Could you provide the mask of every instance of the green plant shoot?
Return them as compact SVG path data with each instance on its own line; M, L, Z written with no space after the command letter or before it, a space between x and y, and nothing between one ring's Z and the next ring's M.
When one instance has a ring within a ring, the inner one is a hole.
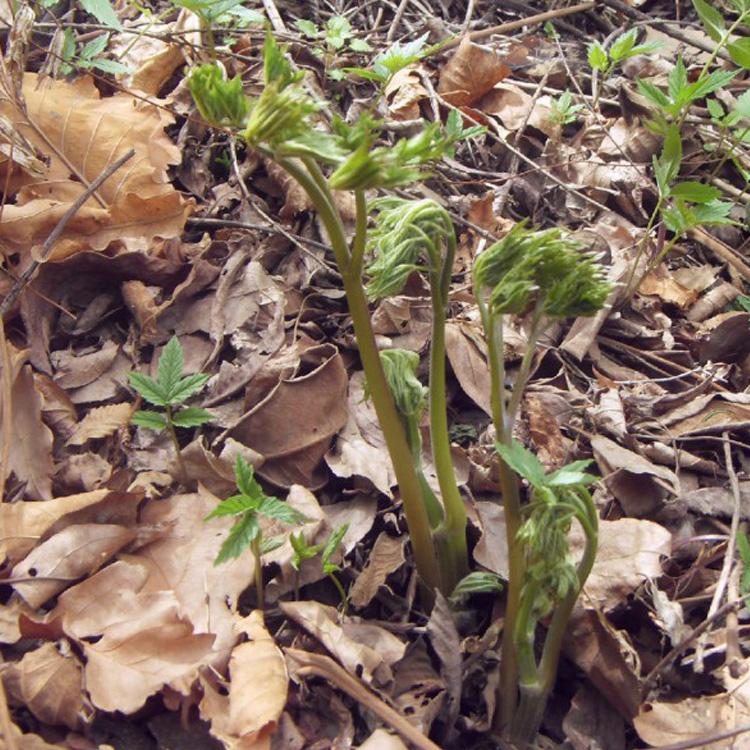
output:
M258 606L262 608L264 599L261 556L283 544L284 535L264 539L260 520L261 516L290 525L296 525L308 520L305 516L287 503L276 498L266 495L254 476L253 468L238 454L234 468L238 493L222 501L204 520L218 517L231 516L236 519L235 523L221 547L215 561L215 566L238 557L250 548L255 562L255 578Z
M131 418L131 424L159 431L168 431L172 440L183 477L187 479L187 474L175 428L187 428L201 426L214 418L210 411L195 407L186 407L176 411L174 410L203 388L210 377L204 374L194 374L183 377L184 357L178 338L174 336L164 348L158 363L156 378L137 372L131 372L129 376L130 384L148 403L162 408L163 412L151 411L136 411Z
M347 604L347 595L341 583L336 575L341 569L339 565L333 562L331 558L340 548L343 538L348 530L349 524L344 525L333 528L326 542L313 545L309 545L306 540L302 531L297 534L290 532L289 539L294 552L290 563L297 573L297 579L295 585L295 598L299 600L299 572L303 562L314 558L320 555L323 573L330 578L336 587L341 597L344 612L346 612Z

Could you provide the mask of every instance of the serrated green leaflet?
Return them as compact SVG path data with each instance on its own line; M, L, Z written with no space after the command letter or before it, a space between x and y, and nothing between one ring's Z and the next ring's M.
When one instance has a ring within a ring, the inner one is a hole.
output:
M173 415L173 425L185 428L200 426L214 419L214 415L205 409L194 407L183 409Z
M165 415L161 413L150 411L136 411L131 418L131 423L135 425L159 431L161 431L167 428L167 421Z
M169 405L169 395L161 385L151 377L141 373L135 372L129 373L129 379L132 386L138 393L150 403L157 406L165 406Z

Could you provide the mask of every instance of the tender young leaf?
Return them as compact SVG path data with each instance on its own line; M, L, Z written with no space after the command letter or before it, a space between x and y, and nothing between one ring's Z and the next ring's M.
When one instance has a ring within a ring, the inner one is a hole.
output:
M339 566L329 561L339 548L345 535L350 525L347 523L333 529L329 538L322 552L321 559L324 572L327 574L340 570Z
M750 542L746 534L742 533L737 535L737 551L744 566L750 567Z
M244 494L239 494L230 497L222 501L212 512L205 516L204 520L208 520L215 517L232 516L240 516L249 513L255 513L261 504L262 498L254 498Z
M719 200L715 200L705 204L696 206L694 210L694 214L698 225L738 225L738 223L729 217L730 212L734 206L732 203Z
M683 62L682 57L678 57L677 61L668 78L668 92L672 102L677 101L688 84L687 79L687 72Z
M79 66L87 68L94 68L106 73L113 74L125 74L134 72L135 69L116 61L103 58L98 58L84 62L83 61L79 62Z
M326 24L326 41L329 46L337 50L341 49L352 35L351 25L348 19L344 16L332 16Z
M92 15L102 24L118 31L122 31L122 26L110 1L111 0L81 0L81 6L83 10Z
M500 593L504 589L502 582L496 574L486 571L474 571L460 580L449 597L450 601L459 601L464 597L477 593L481 594L488 593Z
M352 38L349 42L350 49L356 52L368 52L372 51L371 45L366 41L362 39L356 38Z
M248 497L260 501L264 495L262 489L257 481L254 477L254 467L247 462L242 456L237 455L234 469L237 486L240 492Z
M713 99L708 99L706 102L707 107L712 118L716 120L721 120L724 116L725 112L723 107L717 100ZM750 92L745 92L746 94Z
M298 19L295 21L295 25L306 37L313 39L317 38L319 34L319 29L313 22L305 19Z
M634 47L637 39L638 29L634 28L624 33L615 39L609 50L609 55L613 62L618 62L626 58Z
M727 49L733 61L738 65L746 69L750 69L750 39L746 38L740 38L735 41L727 43Z
M200 390L204 387L210 376L209 375L197 373L192 375L187 376L176 383L169 393L169 404L177 404L181 403Z
M693 4L704 28L707 34L713 41L718 42L723 36L725 28L725 21L721 12L713 7L703 0L693 0Z
M257 510L258 514L262 515L289 525L294 525L306 522L308 518L286 502L273 497L265 496Z
M667 183L673 183L680 171L682 159L682 143L680 129L674 122L669 128L663 144L660 160L666 171L665 178Z
M182 348L177 337L173 336L164 348L160 357L157 370L157 381L171 399L173 390L181 380L184 361Z
M293 550L293 555L290 561L291 565L295 570L299 570L302 563L306 560L314 558L323 548L324 544L308 545L303 532L301 531L297 534L289 532L289 540Z
M670 99L656 86L650 82L636 77L636 82L640 93L650 101L663 109L667 109L671 103Z
M213 414L205 409L192 407L181 410L173 415L173 424L178 427L188 428L191 427L197 427L211 421L215 418Z
M591 464L591 460L581 460L569 464L549 474L546 478L546 484L551 487L569 487L579 485L586 485L590 484L598 478L586 472L585 469Z
M138 372L130 372L129 375L130 384L140 395L150 403L157 406L165 406L169 404L169 395L161 385L161 384L149 376Z
M750 90L747 90L738 97L732 109L732 111L741 115L742 117L750 119Z
M110 36L109 32L96 37L85 45L80 52L80 57L85 60L89 60L101 54L106 48Z
M243 552L249 548L261 532L258 520L256 515L248 513L240 517L230 530L229 534L221 546L218 554L214 562L215 566L240 556Z
M715 70L707 76L702 77L682 90L680 97L675 101L683 106L703 98L713 92L723 88L734 78L737 73L736 71L729 71Z
M610 64L608 54L599 41L593 41L588 48L588 61L591 68L603 72L607 70Z
M260 546L260 554L264 555L277 549L283 545L286 539L286 535L280 534L281 535L276 535L269 538L262 538Z
M675 198L680 198L687 201L695 203L707 203L720 198L721 192L717 188L697 182L689 181L672 186L671 192L671 196Z
M131 423L136 426L144 427L158 431L164 431L167 427L167 421L165 415L159 412L147 411L136 411L131 418Z
M495 443L495 447L500 456L511 469L524 478L533 486L542 486L545 482L546 478L546 474L543 466L535 454L528 450L518 440L512 440L509 445L497 442Z

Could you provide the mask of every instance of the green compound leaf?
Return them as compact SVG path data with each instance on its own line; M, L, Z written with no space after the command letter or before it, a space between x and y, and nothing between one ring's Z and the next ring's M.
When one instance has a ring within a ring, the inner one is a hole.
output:
M313 39L317 38L319 34L319 28L311 21L303 19L297 19L295 22L295 26L307 37Z
M200 390L204 387L210 376L205 374L196 373L181 379L173 386L169 393L170 404L177 404L181 403Z
M230 80L225 79L223 70L219 66L205 64L192 69L188 81L189 87L194 100L202 116L208 123L219 126L243 127L249 115L250 105L242 86L242 81L239 75Z
M341 49L346 43L348 39L352 36L351 25L348 19L344 16L332 16L326 24L326 41L329 46L336 50Z
M237 486L241 493L249 498L252 498L257 504L253 506L256 510L264 496L262 489L257 481L254 477L254 467L247 462L242 456L237 455L234 469Z
M635 46L639 29L635 28L624 33L615 39L609 50L609 56L614 62L618 62L626 58Z
M248 549L259 535L261 531L257 516L249 513L240 517L238 521L231 528L227 537L221 546L218 554L214 562L215 566L239 557L244 551Z
M129 379L131 386L145 399L150 403L157 406L165 406L169 404L169 395L161 385L150 376L136 372L129 372Z
M136 426L144 427L158 431L164 431L167 427L167 421L165 415L161 413L150 411L136 411L131 418L131 423Z
M211 421L215 418L213 414L205 409L193 407L189 407L178 412L173 415L172 419L175 426L184 428L197 427Z
M750 69L750 39L745 38L741 38L727 44L727 49L733 61L737 64L746 69Z

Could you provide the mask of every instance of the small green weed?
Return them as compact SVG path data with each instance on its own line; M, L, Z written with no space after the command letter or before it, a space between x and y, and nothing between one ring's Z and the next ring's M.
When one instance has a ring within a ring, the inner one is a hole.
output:
M137 372L131 372L129 376L130 384L148 403L162 408L164 412L150 411L136 411L131 418L132 424L158 431L167 430L170 434L184 480L188 478L175 427L187 428L200 426L212 420L214 415L202 408L188 407L174 411L177 407L204 387L210 376L202 374L195 374L182 377L184 362L183 351L178 339L175 335L165 347L158 362L156 378Z
M562 125L566 125L576 122L579 118L580 112L586 109L585 105L581 104L575 104L571 92L566 90L556 99L552 100L550 119Z
M297 525L308 520L305 516L287 503L277 498L266 495L254 476L254 469L241 456L237 456L234 471L239 493L220 502L216 509L205 517L205 521L219 517L232 516L237 520L222 545L216 558L215 566L240 556L245 550L250 549L255 561L255 577L258 606L262 609L264 597L261 556L283 544L285 535L278 535L264 540L260 520L262 516L290 525Z
M305 539L302 531L297 534L290 532L289 539L294 552L290 563L297 573L295 585L295 598L299 600L299 571L303 562L314 558L320 555L324 574L328 576L336 587L341 597L344 612L347 608L348 598L341 583L335 574L341 570L340 566L330 560L340 547L344 536L349 528L348 523L334 528L326 542L313 545L309 545Z

